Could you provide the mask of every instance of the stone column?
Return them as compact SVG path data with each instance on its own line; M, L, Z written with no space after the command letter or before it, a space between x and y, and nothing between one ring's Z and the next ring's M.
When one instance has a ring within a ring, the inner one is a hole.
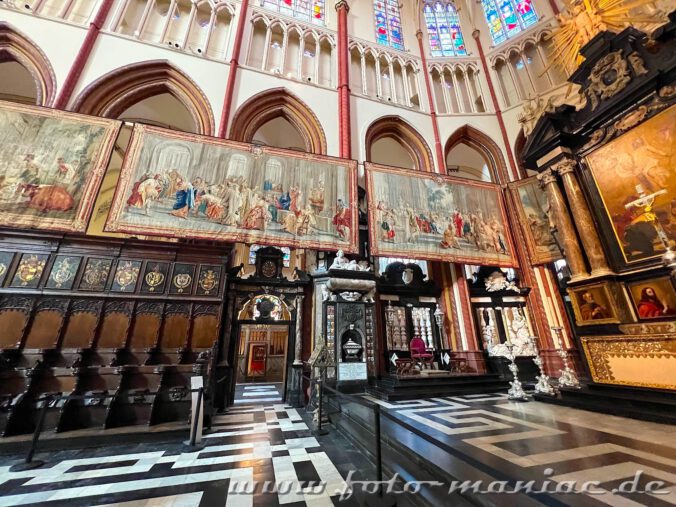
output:
M571 271L571 281L577 281L585 279L589 277L576 236L574 227L568 212L567 207L557 183L556 178L551 169L547 169L540 173L537 177L545 191L549 202L549 209L547 212L550 222L557 226L559 239L564 250L565 257Z
M349 78L351 56L349 50L348 19L349 6L347 0L338 0L335 4L335 8L337 12L337 45L338 77L338 94L339 100L338 105L339 119L338 117L339 133L339 156L345 158L351 158L351 109L350 98L351 92ZM316 57L317 59L320 52L319 47L317 43ZM362 72L365 67L362 59ZM361 81L365 85L365 78Z
M303 339L302 335L303 323L303 304L304 296L296 296L295 302L296 312L296 326L295 333L296 331L295 342L295 355L293 365L296 366L302 365L302 343Z
M608 266L594 223L575 172L576 162L569 158L565 158L552 166L552 171L557 172L561 177L574 221L584 247L585 252L590 264L592 277L607 275L613 273Z

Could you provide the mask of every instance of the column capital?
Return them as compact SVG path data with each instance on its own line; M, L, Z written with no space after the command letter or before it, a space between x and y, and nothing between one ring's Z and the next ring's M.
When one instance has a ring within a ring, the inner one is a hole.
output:
M564 175L573 172L578 164L572 159L566 157L552 165L551 170L563 176Z
M337 0L335 3L335 7L336 11L340 11L341 9L345 9L346 12L349 12L350 8L348 3L347 0Z
M548 168L540 173L536 176L542 187L552 183L556 182L556 176L552 169Z
M480 36L480 31L478 29L474 29L471 34L474 39L478 39Z
M422 40L423 34L422 30L418 29L416 32L416 37L420 40Z

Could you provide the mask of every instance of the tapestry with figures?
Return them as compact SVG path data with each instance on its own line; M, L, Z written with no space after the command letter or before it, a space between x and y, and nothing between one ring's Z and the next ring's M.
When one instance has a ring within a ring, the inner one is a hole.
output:
M370 236L372 253L377 256L399 257L456 262L479 265L514 266L515 262L500 189L497 185L426 173L365 163L368 187Z
M172 237L199 238L315 249L356 251L358 234L356 201L357 179L356 162L229 141L190 134L174 132L149 126L136 125L127 152L106 227L106 231Z
M101 184L120 123L112 120L90 117L48 109L0 101L0 225L5 227L30 228L71 232L85 232L97 191Z

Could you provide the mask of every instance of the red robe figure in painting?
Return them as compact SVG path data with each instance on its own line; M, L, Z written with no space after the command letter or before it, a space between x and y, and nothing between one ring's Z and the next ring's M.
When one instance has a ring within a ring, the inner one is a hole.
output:
M455 226L456 232L455 230L456 237L460 237L459 238L463 236L463 229L464 221L462 216L459 211L456 210L454 214L453 219Z
M656 318L673 315L676 313L676 309L672 309L658 299L655 290L651 287L644 287L641 292L641 298L637 305L638 312L640 318Z
M334 217L332 222L336 229L336 231L343 240L346 236L346 229L349 229L351 224L350 219L348 207L343 203L342 199L338 199L336 210Z

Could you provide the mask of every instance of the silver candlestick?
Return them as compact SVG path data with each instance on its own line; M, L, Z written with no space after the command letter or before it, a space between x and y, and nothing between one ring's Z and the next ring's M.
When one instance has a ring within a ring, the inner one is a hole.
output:
M562 327L553 327L551 328L556 334L558 348L557 352L562 360L564 368L559 371L561 375L558 380L559 387L567 387L579 389L580 385L579 381L574 371L570 367L568 361L568 356L563 347L563 342L561 338Z
M540 356L540 353L536 343L535 337L531 336L529 338L535 354L533 361L539 369L540 375L536 376L537 382L533 390L537 393L551 396L555 396L557 393L553 386L551 385L549 376L545 372L543 366L544 362Z
M515 357L513 353L514 346L511 342L507 342L505 345L508 351L508 358L510 362L508 366L513 376L513 381L510 382L510 387L508 391L508 399L515 401L529 401L530 397L526 394L518 377L518 367L515 362Z

